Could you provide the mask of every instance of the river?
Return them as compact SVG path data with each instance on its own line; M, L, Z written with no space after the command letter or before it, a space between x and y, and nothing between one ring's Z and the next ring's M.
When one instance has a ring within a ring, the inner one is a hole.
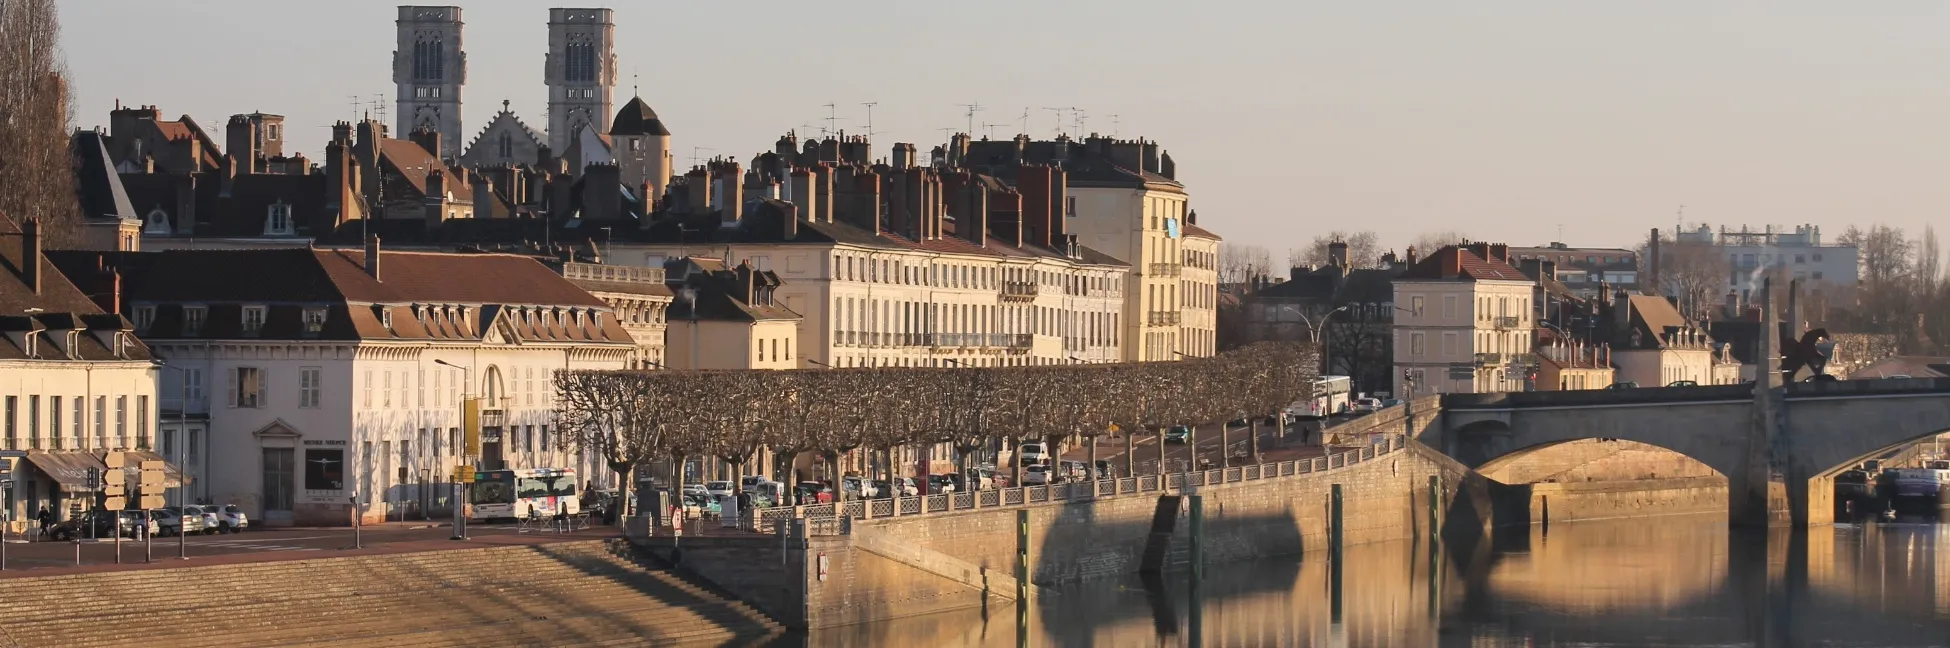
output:
M790 643L817 646L926 646L930 648L1026 646L1497 646L1950 646L1950 549L1950 527L1929 519L1822 528L1797 534L1729 532L1721 515L1680 517L1571 523L1504 531L1474 546L1446 546L1432 559L1426 542L1399 542L1347 548L1337 591L1327 554L1210 567L1200 587L1177 573L1158 584L1132 579L1063 586L1021 611L1010 605L815 632Z

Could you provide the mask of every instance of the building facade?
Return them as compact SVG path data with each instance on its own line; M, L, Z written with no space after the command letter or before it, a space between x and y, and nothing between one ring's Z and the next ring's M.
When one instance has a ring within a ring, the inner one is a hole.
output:
M1635 251L1618 248L1598 248L1576 247L1552 241L1547 247L1511 247L1512 265L1520 265L1524 261L1535 260L1553 263L1555 268L1554 278L1583 298L1598 298L1600 283L1637 293L1639 282L1639 258Z
M1679 242L1714 245L1727 258L1729 266L1727 287L1748 301L1757 301L1758 279L1777 278L1777 286L1791 279L1800 280L1809 290L1822 293L1830 305L1852 304L1853 294L1859 283L1859 250L1854 246L1824 241L1819 225L1802 225L1789 228L1768 225L1757 231L1743 225L1738 231L1723 226L1717 230L1701 224L1697 229L1679 232Z
M87 295L93 292L113 306L117 282L112 274L89 273L83 285L68 279L43 255L39 222L17 223L0 213L0 449L27 453L23 459L1 459L14 482L3 505L13 532L21 532L44 506L63 520L95 504L84 478L86 468L103 469L102 452L137 451L142 459L160 459L151 443L158 428L157 366L132 324L112 309L103 309Z
M665 284L665 269L577 262L555 264L564 278L609 305L636 345L625 362L625 367L631 369L651 369L665 366L665 343L669 314L674 292Z
M575 467L602 484L608 470L588 457L571 456L565 435L553 429L553 372L568 369L622 369L636 346L611 307L532 258L508 255L379 252L376 240L364 251L295 249L166 252L110 255L64 253L63 268L105 263L130 278L123 299L138 331L175 370L162 376L163 392L191 394L186 413L207 416L210 437L199 462L186 467L214 503L236 504L267 525L350 523L355 510L369 522L427 515L451 506L450 476L456 467ZM462 398L483 398L481 453L471 458L463 447L459 418Z
M614 23L611 9L598 8L551 8L549 12L547 58L544 65L548 97L548 141L550 149L559 153L568 150L571 136L586 127L597 133L609 133L609 118L612 113L612 93L616 78L616 58L614 54Z
M1222 238L1188 221L1185 227L1182 248L1180 299L1181 319L1179 348L1188 356L1205 357L1217 354L1217 324L1218 294L1217 261Z
M1463 393L1524 391L1534 346L1533 281L1511 266L1508 247L1500 244L1476 243L1446 246L1410 263L1410 268L1394 281L1394 307L1406 310L1395 315L1395 394Z

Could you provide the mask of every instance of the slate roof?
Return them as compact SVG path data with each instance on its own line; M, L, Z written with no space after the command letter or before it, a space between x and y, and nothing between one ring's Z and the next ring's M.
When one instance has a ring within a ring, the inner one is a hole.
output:
M86 218L119 220L138 218L107 150L103 136L96 130L78 130L71 137L70 146L75 172L76 194Z
M4 214L0 214L0 359L27 359L28 336L33 338L34 358L50 360L146 360L150 358L149 349L132 335L132 326L119 315L105 312L42 254L31 260L40 264L41 289L37 294L26 281L23 272L27 262L21 227ZM117 333L121 333L121 354L116 353ZM70 338L70 330L79 333Z
M610 126L610 135L635 135L666 136L671 134L654 110L637 95L624 105L615 116Z

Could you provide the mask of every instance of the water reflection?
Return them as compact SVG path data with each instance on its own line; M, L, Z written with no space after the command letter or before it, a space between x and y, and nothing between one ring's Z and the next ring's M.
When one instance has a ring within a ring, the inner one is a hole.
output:
M1068 586L1020 611L1012 607L969 611L819 632L799 640L814 646L921 645L942 647L1043 646L1950 646L1950 552L1937 551L1950 529L1932 522L1842 526L1803 533L1729 533L1719 516L1692 516L1644 520L1574 523L1505 533L1465 555L1439 554L1411 541L1347 548L1338 602L1326 554L1243 565L1214 565L1197 591L1180 575L1149 583L1139 578Z

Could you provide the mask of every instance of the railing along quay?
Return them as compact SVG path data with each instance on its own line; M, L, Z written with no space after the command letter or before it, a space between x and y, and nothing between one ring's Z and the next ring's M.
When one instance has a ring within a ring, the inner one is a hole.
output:
M1097 497L1155 492L1181 492L1188 486L1207 486L1306 475L1344 468L1387 456L1407 448L1406 439L1398 434L1388 434L1384 443L1308 459L1195 471L1071 482L1040 486L1027 486L909 497L857 499L840 502L757 509L742 525L746 530L769 532L792 520L806 519L811 535L839 535L846 528L843 519L871 519L925 515L1001 507L1017 507L1091 499Z

